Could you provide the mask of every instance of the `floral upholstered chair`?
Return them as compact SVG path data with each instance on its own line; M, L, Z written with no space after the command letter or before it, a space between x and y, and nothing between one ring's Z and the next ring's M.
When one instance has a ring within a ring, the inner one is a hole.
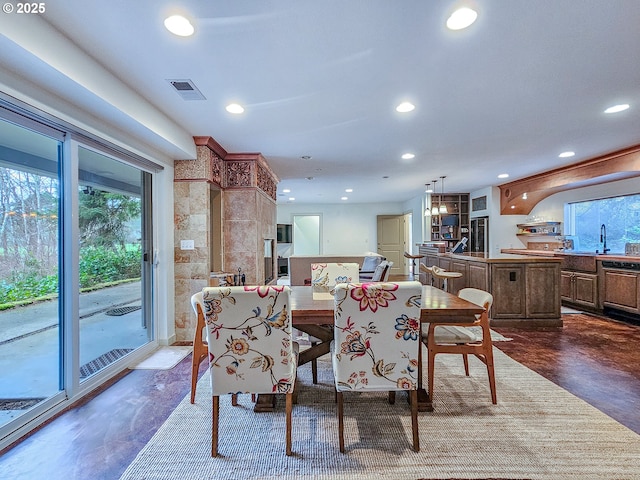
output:
M218 439L219 395L244 393L261 394L286 394L286 453L291 456L291 423L294 387L296 378L297 354L297 344L292 343L290 313L290 289L286 286L241 286L237 287L207 287L202 290L205 317L213 400L212 447L212 457L217 455Z
M315 263L311 265L312 281L312 286L319 286L331 288L339 283L357 283L359 280L359 264L355 263Z
M413 450L419 452L417 413L418 354L420 343L420 302L422 286L418 281L391 283L338 284L334 289L335 312L334 339L332 346L333 367L337 396L340 451L344 451L343 392L389 391L389 403L393 403L395 391L406 390L410 393L413 441Z

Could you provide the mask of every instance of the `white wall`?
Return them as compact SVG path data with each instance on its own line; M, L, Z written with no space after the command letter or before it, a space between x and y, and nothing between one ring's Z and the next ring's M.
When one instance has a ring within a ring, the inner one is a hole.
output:
M296 205L295 203L278 205L277 210L277 223L291 224L293 214L318 214L322 216L321 235L322 235L321 254L335 254L358 255L371 251L377 251L377 215L401 215L409 212L402 203L361 204L306 204ZM277 254L282 255L280 247Z

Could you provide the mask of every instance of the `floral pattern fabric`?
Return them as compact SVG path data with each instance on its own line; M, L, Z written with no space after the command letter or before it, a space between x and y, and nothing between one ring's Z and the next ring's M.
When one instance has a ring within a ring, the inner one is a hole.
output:
M290 289L286 286L240 286L236 287L207 287L202 290L209 354L210 372L213 395L236 393L289 393L293 391L296 372L296 357L291 336L291 326L289 306Z
M420 299L423 286L418 282L385 283L339 284L334 288L335 313L333 362L336 387L339 391L360 390L415 390L417 386L418 362L418 353L420 334Z
M311 265L311 277L312 285L315 286L332 287L339 283L344 283L359 282L359 263L315 263Z

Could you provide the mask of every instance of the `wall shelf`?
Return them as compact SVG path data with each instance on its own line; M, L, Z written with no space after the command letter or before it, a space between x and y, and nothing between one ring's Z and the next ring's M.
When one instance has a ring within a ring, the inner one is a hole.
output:
M519 236L557 236L562 235L561 222L533 222L531 223L517 224L518 231L516 235Z

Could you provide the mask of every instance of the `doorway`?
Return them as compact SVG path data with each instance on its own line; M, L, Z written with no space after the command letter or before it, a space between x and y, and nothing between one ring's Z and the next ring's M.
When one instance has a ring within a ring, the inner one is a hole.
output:
M305 215L293 215L293 255L321 255L321 223L322 217L318 214L309 214Z
M404 251L405 247L405 215L379 215L377 218L377 252L389 261L394 263L389 274L404 275L405 273Z

